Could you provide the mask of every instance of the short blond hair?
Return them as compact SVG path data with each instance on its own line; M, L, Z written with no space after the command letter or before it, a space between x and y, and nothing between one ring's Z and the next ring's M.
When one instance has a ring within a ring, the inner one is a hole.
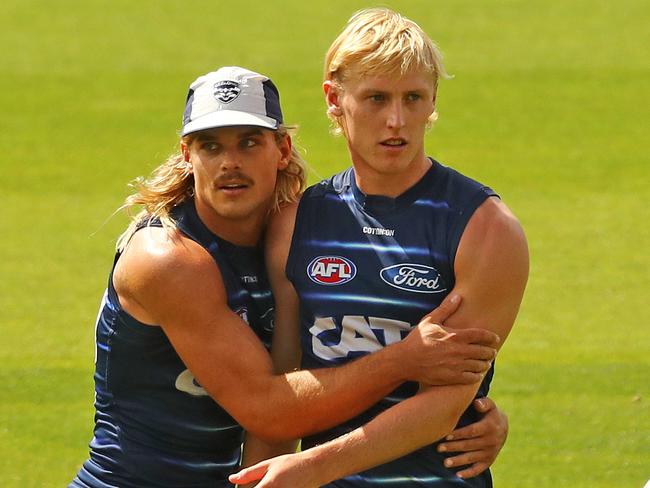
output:
M437 90L439 78L449 78L442 62L442 55L438 47L431 39L415 22L387 8L370 8L356 12L349 20L343 30L331 45L326 54L324 66L324 80L333 82L339 89L343 89L343 84L350 78L367 75L379 75L400 76L410 71L421 71L429 74L434 84L434 94ZM328 114L338 126L338 117ZM434 121L437 115L435 111L430 121Z
M146 178L142 177L135 179L131 186L137 191L128 196L120 209L124 209L131 215L131 223L123 234L117 239L117 250L123 250L141 221L146 220L159 219L165 228L172 229L176 226L170 214L174 207L193 197L194 193L194 178L182 154L179 152L172 155ZM283 204L296 202L306 185L306 165L296 147L293 144L287 167L278 171L272 206L272 209L278 209ZM275 139L278 144L293 131L295 127L280 126L274 133ZM181 141L189 146L197 138L197 133L193 133L183 137ZM140 208L139 212L135 213L131 212L133 207Z

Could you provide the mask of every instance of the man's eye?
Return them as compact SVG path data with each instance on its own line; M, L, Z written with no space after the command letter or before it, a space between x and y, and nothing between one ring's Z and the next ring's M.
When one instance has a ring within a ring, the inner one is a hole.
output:
M218 144L217 144L213 142L205 142L201 146L203 150L213 152L211 151L216 151L218 148Z
M371 101L376 102L380 102L385 100L385 96L382 94L373 94L368 97Z
M257 142L253 139L247 138L242 140L242 146L246 148L248 148L253 147L257 145Z
M407 101L416 101L421 99L422 98L420 94L415 93L411 93L407 95Z

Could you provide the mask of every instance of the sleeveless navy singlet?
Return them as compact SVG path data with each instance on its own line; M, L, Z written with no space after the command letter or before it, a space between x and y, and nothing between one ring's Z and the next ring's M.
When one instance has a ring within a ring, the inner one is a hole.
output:
M497 196L492 190L432 160L432 166L419 182L397 198L364 195L356 185L353 170L349 169L307 189L300 202L286 272L300 297L302 368L330 367L341 364L400 340L418 323L421 317L440 304L454 286L454 259L461 236L471 215L489 196ZM459 486L490 487L491 479L489 471L468 481L460 480L453 471L443 466L445 455L436 452L436 443L401 458L328 485L332 487L452 487ZM358 417L334 428L303 440L303 449L322 443L352 430L401 400L415 394L418 386L414 383L406 383ZM487 395L493 371L489 372L476 396ZM470 407L459 423L465 425L476 419L476 412Z
M243 431L231 416L209 397L180 359L161 328L142 324L122 309L113 285L111 272L106 293L102 302L97 320L95 382L95 421L94 436L90 444L90 459L86 461L70 486L98 488L187 487L232 487L226 477L238 468ZM235 246L211 233L198 217L192 200L175 207L171 214L181 232L208 250L219 268L226 288L229 307L246 321L268 348L273 328L273 302L263 263L261 249Z

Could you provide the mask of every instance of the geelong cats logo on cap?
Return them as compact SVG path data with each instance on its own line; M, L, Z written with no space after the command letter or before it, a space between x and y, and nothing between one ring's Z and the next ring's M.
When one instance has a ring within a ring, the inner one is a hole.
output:
M229 103L236 99L239 95L241 91L240 84L234 81L226 80L218 82L214 86L214 95L216 99L224 103Z

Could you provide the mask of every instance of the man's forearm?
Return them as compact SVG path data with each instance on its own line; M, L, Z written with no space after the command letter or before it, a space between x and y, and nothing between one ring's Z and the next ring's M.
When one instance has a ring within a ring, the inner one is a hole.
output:
M295 453L298 447L299 441L295 440L273 443L268 443L247 432L244 444L241 465L243 467L247 467L265 459L285 454Z
M452 431L463 411L471 401L478 386L434 387L402 402L381 414L364 426L334 440L300 453L307 459L310 466L318 472L317 477L323 484L392 460L414 451L443 437ZM450 389L456 390L451 394Z
M277 411L277 419L265 426L263 434L252 431L264 439L275 441L294 439L332 427L357 415L371 406L408 379L408 372L404 367L399 343L372 354L365 356L340 367L297 371L285 374L275 380L287 382L283 387L272 389L269 408Z

